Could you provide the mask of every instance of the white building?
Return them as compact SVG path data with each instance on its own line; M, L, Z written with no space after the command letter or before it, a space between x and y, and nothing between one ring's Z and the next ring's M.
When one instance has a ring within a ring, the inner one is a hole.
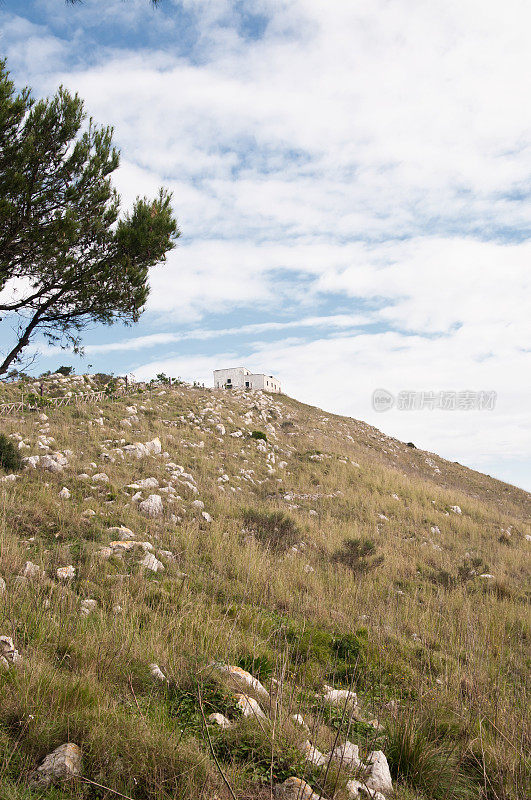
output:
M243 367L236 368L222 369L214 370L214 388L233 388L255 390L263 390L269 392L281 393L280 381L272 375L260 374L255 374Z

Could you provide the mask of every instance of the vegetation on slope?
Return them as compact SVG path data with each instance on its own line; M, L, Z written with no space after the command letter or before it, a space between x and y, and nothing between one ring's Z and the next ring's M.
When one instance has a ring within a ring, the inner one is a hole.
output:
M58 473L31 468L0 484L0 574L7 584L0 596L0 633L12 637L23 662L0 673L0 797L13 799L82 797L147 799L228 797L228 784L238 798L270 797L270 786L294 774L304 778L325 797L345 798L345 775L330 766L320 769L301 755L304 737L290 717L300 712L311 730L311 743L325 752L345 738L360 745L362 755L381 748L389 758L398 797L421 800L474 797L492 800L519 800L528 793L525 754L530 742L525 713L529 673L528 576L529 497L525 493L397 442L358 422L328 414L280 396L216 392L179 387L91 405L50 410L48 422L35 413L2 421L3 432L24 456L60 451L68 462ZM83 778L71 787L29 790L27 777L45 755L65 741L76 741L83 750ZM270 689L272 723L241 718L230 685L220 679L212 662L240 665ZM139 542L149 542L164 571L142 568L137 546L126 552L108 547L124 525ZM323 697L324 684L357 691L361 713L328 704ZM159 437L163 451L138 457L127 446ZM162 497L163 515L148 517L139 505L153 493ZM236 724L224 731L208 723L210 713L222 713ZM60 580L56 569L71 566L76 570L72 580ZM155 678L149 665L156 663L167 680ZM257 427L266 431L267 440L251 437ZM87 599L97 601L87 614L81 608ZM40 569L28 575L27 561Z

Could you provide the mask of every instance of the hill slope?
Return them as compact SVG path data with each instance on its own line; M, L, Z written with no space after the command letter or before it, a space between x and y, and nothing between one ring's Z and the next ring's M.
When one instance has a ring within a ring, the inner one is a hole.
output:
M525 718L529 664L528 598L530 497L527 493L389 438L364 423L329 414L279 395L216 392L182 386L86 405L3 419L2 429L28 461L16 478L0 482L1 573L6 585L0 596L0 634L12 638L21 660L9 653L0 676L0 797L29 797L264 798L290 776L305 778L317 794L338 799L372 793L370 753L386 753L398 798L522 798L528 789L524 759L530 740ZM51 750L69 741L82 747L82 776L69 785L31 787L31 772ZM360 747L360 763L336 755L347 740ZM207 719L213 713L223 714L231 724L225 729ZM65 379L55 386L78 391L83 381ZM248 671L265 686L246 684ZM222 665L239 666L245 674L225 670ZM323 687L347 690L336 697ZM259 711L244 717L256 699Z

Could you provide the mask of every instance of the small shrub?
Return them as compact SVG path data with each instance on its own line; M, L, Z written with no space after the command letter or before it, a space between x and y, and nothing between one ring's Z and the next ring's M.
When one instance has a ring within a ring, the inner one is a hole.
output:
M281 511L263 512L252 509L248 509L243 512L243 518L245 527L252 532L256 539L265 546L277 551L283 551L294 545L300 539L300 533L296 522L287 514Z
M356 574L364 574L382 564L384 560L384 556L376 556L376 544L370 539L355 538L344 540L342 547L333 554L332 559L334 562L338 562L348 567Z
M253 431L251 434L251 438L259 440L262 440L267 441L267 438L266 434L260 431Z
M22 467L22 458L18 450L10 439L3 434L0 434L0 468L7 472L14 472L20 470Z
M435 731L431 731L427 723L410 717L396 718L390 723L384 750L388 759L393 778L407 784L417 790L421 795L434 800L471 800L479 796L479 787L464 767L458 751L443 741L437 741Z
M56 371L57 373L62 375L66 377L72 375L74 370L72 366L60 366Z

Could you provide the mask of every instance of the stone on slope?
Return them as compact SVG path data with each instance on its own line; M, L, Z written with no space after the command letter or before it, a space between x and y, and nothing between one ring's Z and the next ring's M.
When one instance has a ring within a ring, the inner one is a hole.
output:
M390 793L393 789L391 776L387 759L383 751L380 750L371 752L367 760L367 765L371 766L370 773L365 782L369 789L380 792L384 794Z
M57 569L56 574L58 579L66 581L72 580L75 576L75 568L71 565L65 567L61 567Z
M244 717L256 717L262 719L266 719L266 716L255 699L244 694L237 694L235 697L239 709Z
M297 777L290 777L281 784L275 786L274 793L276 800L321 800L321 797L315 793L307 782Z
M30 785L42 788L46 788L57 782L73 779L81 774L81 751L78 745L69 742L60 746L47 756L30 778Z
M155 572L164 571L164 566L153 554L148 552L140 563L140 566L151 570Z
M70 499L71 495L70 491L67 487L63 487L59 493L59 497L62 499Z
M349 770L352 772L359 768L362 763L359 757L359 746L347 741L343 744L338 746L332 751L331 756L332 760L338 763L344 768Z
M157 663L152 663L149 665L150 671L152 676L156 678L160 681L164 682L168 679L166 677L160 668Z
M13 639L3 634L0 638L0 664L5 668L9 668L9 666L18 664L22 662L22 658L14 645Z
M324 685L323 699L327 702L336 705L342 704L357 705L357 695L356 693L346 689L335 689L329 685Z
M152 494L145 500L140 502L139 507L140 511L150 518L155 518L161 516L164 510L162 500L162 498L158 495Z
M264 699L269 700L269 694L265 688L258 679L254 677L247 671L237 666L220 664L216 667L222 672L228 673L230 679L230 683L233 687L241 689L245 693L246 690L251 689L257 694Z
M216 724L223 729L231 728L231 723L229 719L220 713L211 713L207 718L210 723Z

